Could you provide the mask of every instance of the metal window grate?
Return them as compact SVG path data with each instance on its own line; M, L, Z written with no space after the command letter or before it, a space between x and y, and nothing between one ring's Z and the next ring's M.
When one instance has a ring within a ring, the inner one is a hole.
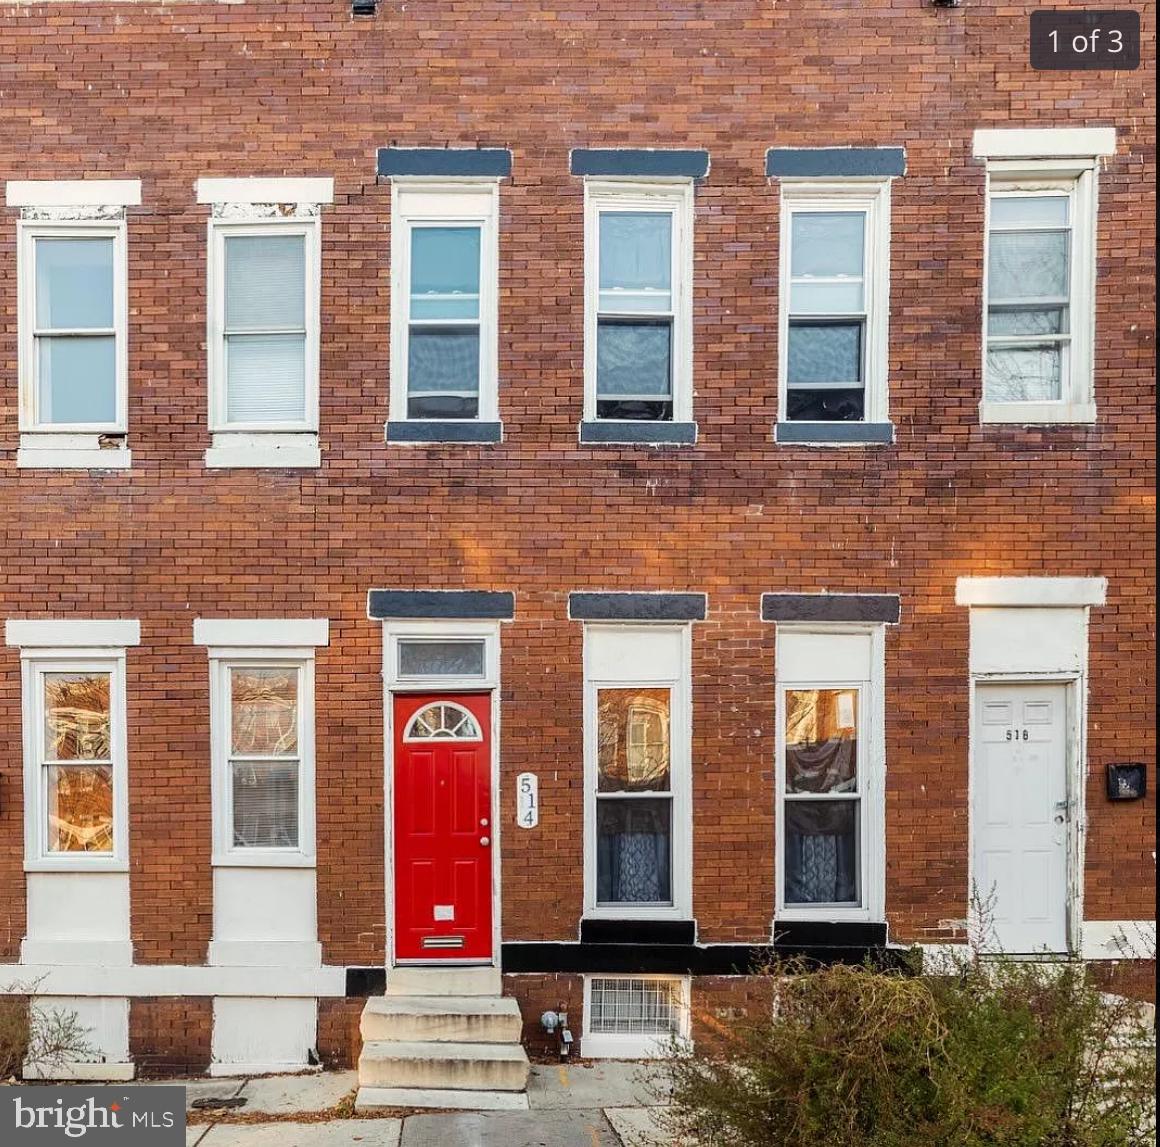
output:
M589 1029L590 1033L667 1035L679 1034L681 997L679 981L632 978L593 978L591 982Z

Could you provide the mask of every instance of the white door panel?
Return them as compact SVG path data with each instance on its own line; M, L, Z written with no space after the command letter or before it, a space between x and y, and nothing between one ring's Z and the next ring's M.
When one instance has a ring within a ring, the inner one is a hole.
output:
M1066 685L978 685L976 692L977 715L973 786L974 880L983 899L990 902L991 942L1007 952L1066 951L1067 857L1068 832L1066 738Z

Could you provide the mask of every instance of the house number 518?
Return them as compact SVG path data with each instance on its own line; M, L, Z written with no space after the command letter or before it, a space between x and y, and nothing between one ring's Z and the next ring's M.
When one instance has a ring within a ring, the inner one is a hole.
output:
M536 774L526 772L518 775L516 779L517 801L517 825L522 828L529 829L538 826L538 779Z
M1008 729L1006 732L1006 741L1019 740L1029 741L1029 733L1027 729L1017 730Z

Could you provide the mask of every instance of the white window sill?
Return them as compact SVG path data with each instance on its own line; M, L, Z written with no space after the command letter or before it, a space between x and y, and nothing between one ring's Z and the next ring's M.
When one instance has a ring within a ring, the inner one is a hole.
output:
M322 947L318 941L294 941L210 940L207 952L207 964L214 966L237 967L294 967L316 969L322 967Z
M980 422L984 424L1018 424L1022 425L1045 424L1092 424L1096 422L1096 408L1094 403L1030 402L1015 402L1007 403L983 402L980 406Z
M610 1033L583 1034L580 1045L580 1055L585 1058L624 1059L634 1060L660 1058L667 1055L670 1044L670 1037L662 1035L626 1035ZM687 1052L692 1052L693 1044L690 1039L679 1036L678 1045Z
M205 467L213 469L243 469L318 468L322 461L316 432L261 433L217 432L213 436L213 443L205 454Z
M41 873L56 872L79 873L129 873L129 863L127 859L96 856L89 854L75 854L61 859L44 859L26 860L23 867L26 873Z
M584 920L629 920L633 921L652 920L667 920L688 921L693 919L691 910L673 905L656 906L644 904L633 904L620 906L593 906L584 911Z
M316 857L298 853L277 853L254 850L253 854L237 853L217 854L213 856L211 863L213 868L284 868L315 869L317 865Z
M868 908L852 907L848 908L838 907L823 907L813 908L792 907L780 909L776 915L776 922L823 923L882 923L884 919L882 913L875 914Z
M17 467L23 469L128 469L131 464L131 452L124 444L124 436L95 433L66 433L37 431L21 433L17 457ZM101 441L113 439L115 444L102 446Z

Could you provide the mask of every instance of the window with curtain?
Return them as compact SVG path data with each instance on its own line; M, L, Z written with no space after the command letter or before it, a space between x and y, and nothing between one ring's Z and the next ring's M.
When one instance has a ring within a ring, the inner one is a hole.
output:
M784 772L784 832L783 851L785 903L789 905L856 905L861 903L860 847L862 804L858 770L859 691L854 688L785 689Z
M409 316L407 335L407 417L413 419L474 419L480 415L481 285L482 234L480 225L415 225L410 229Z
M637 211L601 210L598 214L598 266L596 384L596 418L635 420L673 420L673 367L675 315L673 281L673 213L669 211Z
M596 804L597 868L597 904L672 904L672 793L670 743L671 690L667 688L601 688L597 690L597 783Z
M234 849L296 849L299 845L300 726L299 715L301 668L296 665L272 666L233 665L227 668L229 695L229 750L228 767L231 795L231 841Z
M984 398L990 402L1056 402L1066 397L1071 344L1071 196L1064 190L1033 192L992 190L989 207L987 314Z
M89 670L40 672L40 769L46 821L43 827L46 854L77 853L112 855L114 848L114 737L111 702L113 673Z
M223 242L224 274L224 423L231 425L253 427L299 425L307 422L307 236L302 229L282 229L225 234Z
M113 232L79 228L76 233L33 234L31 241L34 281L32 315L34 394L34 422L41 428L92 427L115 427L118 422L118 340L125 336L117 330L116 278L118 261L117 242Z
M866 413L865 387L867 322L866 291L866 211L793 210L790 227L790 273L787 372L787 419L810 421L861 421Z

